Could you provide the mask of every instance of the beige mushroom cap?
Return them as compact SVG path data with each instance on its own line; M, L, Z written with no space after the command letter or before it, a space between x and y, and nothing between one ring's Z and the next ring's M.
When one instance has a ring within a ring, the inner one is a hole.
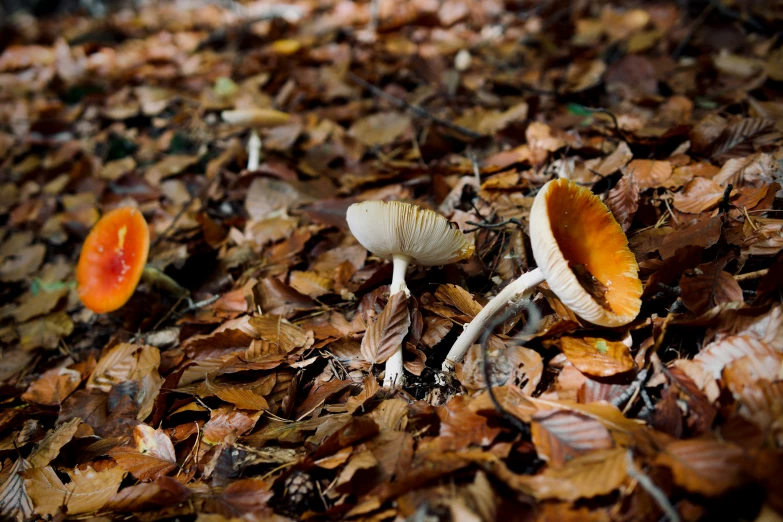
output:
M537 195L531 210L530 220L531 226L530 235L535 259L549 286L565 305L581 317L597 325L612 327L628 324L638 315L641 305L642 284L638 277L638 267L634 254L629 250L627 237L605 204L589 190L565 179L549 181ZM588 272L607 289L603 296L610 311L602 305L580 284L572 265L584 265Z
M416 264L426 266L442 265L468 258L472 253L474 248L459 229L452 226L446 218L432 211L411 204L395 201L390 202L378 201L366 201L353 204L347 209L347 221L351 231L355 237L367 250L380 257L391 259L395 254L409 256Z

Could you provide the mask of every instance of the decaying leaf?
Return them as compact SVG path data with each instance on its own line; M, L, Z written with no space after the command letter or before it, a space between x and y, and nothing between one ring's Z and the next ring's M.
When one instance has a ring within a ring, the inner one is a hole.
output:
M379 364L384 362L397 350L408 331L411 322L405 292L398 292L390 297L388 302L379 316L368 328L361 345L361 352L364 359L372 364Z
M35 512L41 515L55 515L64 506L69 514L78 514L94 512L100 510L117 491L126 471L120 467L114 467L98 471L90 467L82 470L77 468L67 474L70 480L66 485L51 466L40 468L33 468L24 472L25 486L35 508Z
M139 424L134 428L132 441L131 445L114 448L109 454L118 464L122 469L131 472L138 480L145 481L154 480L166 474L177 467L177 462L174 447L169 437L164 432L143 424Z

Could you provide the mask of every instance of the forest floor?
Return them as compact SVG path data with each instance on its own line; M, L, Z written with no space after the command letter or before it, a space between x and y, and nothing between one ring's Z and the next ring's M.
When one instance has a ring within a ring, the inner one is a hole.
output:
M182 1L118 9L99 17L70 13L40 19L20 12L5 17L0 41L0 520L166 520L655 521L736 520L781 521L783 516L783 67L782 12L771 2L381 0L378 4L344 1ZM640 313L626 326L600 327L577 316L545 282L535 289L528 305L484 336L494 399L486 390L482 346L476 343L452 373L440 368L460 331L502 287L537 266L530 240L530 209L541 186L555 178L568 179L599 196L627 235L643 286ZM437 211L459 228L475 250L466 261L408 270L409 299L393 301L402 321L388 322L392 263L367 251L351 234L344 217L350 204L368 200L403 200ZM99 315L82 306L74 277L83 242L102 214L128 205L141 211L152 233L148 262L190 291L185 297L143 282L120 310ZM405 384L385 389L379 336L404 346Z

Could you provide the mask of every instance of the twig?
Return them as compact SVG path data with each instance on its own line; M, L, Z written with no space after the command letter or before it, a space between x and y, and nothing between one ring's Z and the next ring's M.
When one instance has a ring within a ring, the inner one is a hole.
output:
M766 276L770 270L767 268L755 271L737 275L734 276L735 281L740 282L744 281L757 279Z
M682 53L687 46L697 30L711 13L715 7L711 2L705 8L691 25L691 26L688 32L675 49L671 56L675 60L679 59Z
M437 124L453 130L473 139L479 139L484 137L483 135L434 115L422 108L411 104L378 88L352 72L348 71L348 76L351 80L367 89L377 96L385 98L395 104L399 107L408 109L417 116L425 118Z
M647 368L642 368L634 380L622 393L611 400L611 404L618 408L619 408L634 395L635 391L643 385L647 378L649 372L648 372Z
M465 230L465 233L469 233L484 228L488 229L492 229L501 228L507 225L512 224L519 226L523 226L522 222L515 218L511 218L508 220L497 223L479 223L471 221L466 221L466 224L471 225L478 228L473 229Z
M627 450L626 455L626 473L633 479L652 497L671 522L680 522L679 514L669 501L666 495L661 489L657 487L649 477L636 468L631 450Z
M483 375L488 394L493 405L503 418L519 430L526 438L530 433L529 425L525 423L509 412L502 406L494 393L492 384L487 344L496 327L503 323L518 313L522 306L528 311L528 319L525 327L519 336L526 336L536 332L540 318L540 313L528 298L524 300L509 307L503 313L495 317L490 323L482 335L480 341L482 353L482 357ZM517 341L518 345L523 345L525 341Z

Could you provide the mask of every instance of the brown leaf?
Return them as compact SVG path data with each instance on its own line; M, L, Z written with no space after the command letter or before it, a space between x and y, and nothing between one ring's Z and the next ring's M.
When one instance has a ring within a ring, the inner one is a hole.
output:
M713 208L718 205L723 198L724 188L715 181L701 177L697 177L688 183L681 193L675 194L672 202L675 208L683 212L690 213L699 213Z
M48 406L58 406L79 386L82 380L82 375L78 371L68 368L62 367L49 370L40 376L31 384L22 396L24 400Z
M33 503L26 490L22 473L30 468L30 464L23 458L19 458L11 465L10 460L6 460L3 464L2 471L0 474L0 516L10 520L24 521L32 517L34 510Z
M83 422L87 424L96 430L105 424L108 413L108 394L96 389L94 390L86 390L82 389L75 392L64 401L60 409L60 414L58 418L58 422L66 422L77 417L81 418Z
M746 457L743 450L736 445L712 439L693 439L676 441L668 445L656 458L656 463L668 467L673 473L675 482L689 491L709 496L716 496L743 483L745 479L743 464Z
M720 216L706 218L686 224L668 235L658 249L659 252L664 260L672 256L680 248L686 246L698 246L704 248L708 248L716 243L720 237L721 231L721 223Z
M407 114L396 112L384 112L371 115L359 120L355 121L349 130L349 134L353 136L362 143L369 147L381 146L392 143L400 136L411 128L411 119Z
M272 484L258 479L249 478L238 480L230 484L218 495L208 500L206 504L210 511L221 514L225 517L232 519L242 517L246 515L255 515L254 520L271 519L273 512L267 505L268 501L275 495L271 488Z
M390 297L388 303L378 317L368 328L362 341L361 352L364 359L372 364L383 363L400 347L403 339L407 334L411 321L407 303L407 298L404 292L398 292Z
M143 424L139 424L134 429L132 443L127 446L116 447L108 453L118 464L122 468L130 472L139 480L145 481L154 480L168 473L177 467L176 455L172 442L166 433Z
M232 404L241 409L260 411L269 409L269 404L265 398L252 390L238 387L230 387L216 391L215 395L222 400Z
M625 232L629 229L638 208L639 195L640 191L634 179L633 173L629 173L621 178L615 187L609 191L605 201L615 218Z
M776 350L767 343L752 335L734 335L724 337L705 346L693 359L701 364L715 379L719 379L725 366L736 360L746 356L753 357L761 360L769 356L775 356Z
M672 174L673 168L670 162L666 161L660 161L641 159L630 161L623 169L624 174L633 174L634 179L640 190L644 190L648 188L655 188L664 186Z
M203 440L210 445L215 445L219 443L233 443L241 436L251 431L260 417L262 412L255 412L251 415L241 411L234 410L233 407L221 407L211 411L210 419L202 428L203 436Z
M78 417L62 424L55 429L50 431L38 445L28 458L29 463L34 467L44 467L57 457L62 447L71 441L78 428L82 421Z
M594 451L575 458L566 463L563 467L547 469L543 474L532 476L520 475L517 481L523 490L528 488L537 499L558 499L572 502L580 498L589 498L610 493L622 485L627 476L626 457L626 450L618 448Z
M332 281L325 277L320 276L316 272L304 271L291 271L289 278L290 286L299 292L312 298L317 298L322 296L331 292L332 286Z
M249 322L250 326L255 329L259 337L271 343L276 344L282 348L285 353L289 353L298 348L305 347L308 342L312 342L312 337L299 327L280 316L272 315L264 315L259 317L252 317Z
M3 259L0 265L0 281L7 282L22 281L30 274L39 269L44 259L46 252L46 247L40 243L34 245L26 246L10 253Z
M589 337L580 338L574 337L562 337L552 343L557 344L572 364L585 374L601 377L605 377L632 370L635 366L628 347L622 342Z
M135 512L153 509L158 509L176 505L186 501L190 495L190 490L176 479L164 476L150 483L142 483L124 488L112 496L104 508L116 512Z
M477 315L483 307L477 303L471 294L461 287L451 284L440 285L434 294L436 298L446 304L455 308L471 319Z
M98 471L90 467L83 469L77 468L67 472L70 481L65 485L52 467L48 466L43 468L33 468L24 472L25 486L38 514L53 516L58 513L61 507L66 506L68 515L72 515L94 512L100 510L117 491L126 471L118 466Z
M424 330L421 341L424 345L430 348L433 348L442 341L451 330L454 323L448 319L435 316L429 316L424 319Z
M700 265L694 269L691 273L687 272L680 280L681 297L684 304L694 313L701 314L714 307L725 303L736 302L743 302L743 293L739 285L732 275L722 270L726 266L728 259L724 258L713 262Z
M531 433L533 442L540 457L556 468L562 467L566 462L575 457L596 450L612 448L614 443L609 431L598 421L577 413L565 411L547 411L535 414L531 424Z
M353 413L358 409L362 407L380 391L380 387L376 379L373 375L367 375L363 380L363 389L358 395L349 397L346 403L346 411L349 413Z
M457 396L444 406L437 408L437 414L441 421L440 433L437 443L442 451L458 451L466 448L471 445L488 446L500 432L499 428L488 426L488 419L471 411L464 396Z
M17 330L19 335L20 345L24 350L30 351L38 348L53 349L58 346L62 338L71 334L74 328L74 325L69 316L63 312L58 312L52 314L37 318L18 326Z

